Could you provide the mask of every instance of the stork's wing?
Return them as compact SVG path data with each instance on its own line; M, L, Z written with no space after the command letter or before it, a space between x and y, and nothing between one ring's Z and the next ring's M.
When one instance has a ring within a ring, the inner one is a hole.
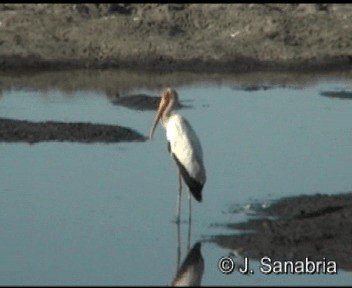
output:
M206 180L206 175L205 168L203 162L203 153L201 145L199 140L195 132L187 120L178 114L175 114L170 117L166 127L167 139L170 144L171 153L176 157L178 161L184 168L187 172L191 178L199 183L203 186Z

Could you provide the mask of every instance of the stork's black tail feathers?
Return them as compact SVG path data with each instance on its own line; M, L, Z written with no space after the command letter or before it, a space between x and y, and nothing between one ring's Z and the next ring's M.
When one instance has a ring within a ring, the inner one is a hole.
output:
M189 175L189 174L185 168L180 162L174 154L172 154L176 162L182 177L187 185L190 191L196 200L200 202L202 201L202 191L204 184L201 183L197 181Z

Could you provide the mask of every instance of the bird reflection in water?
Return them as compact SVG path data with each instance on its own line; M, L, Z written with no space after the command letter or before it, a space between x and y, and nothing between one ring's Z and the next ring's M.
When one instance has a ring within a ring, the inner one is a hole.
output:
M199 241L195 243L191 250L190 247L191 221L188 224L187 254L180 267L181 251L180 225L178 222L177 227L177 269L176 274L170 286L200 286L204 270L204 260L201 253L201 242Z

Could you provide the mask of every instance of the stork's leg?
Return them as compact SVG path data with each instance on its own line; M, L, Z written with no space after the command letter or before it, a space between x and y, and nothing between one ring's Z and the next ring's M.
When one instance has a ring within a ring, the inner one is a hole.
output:
M181 246L180 229L180 223L177 223L177 253L176 274L177 272L178 271L180 267L181 253Z
M188 194L189 204L189 224L191 221L191 194L190 190Z
M176 223L179 223L180 221L180 209L181 199L182 185L182 181L180 171L178 171L178 175L179 185L177 198L176 215Z
M187 251L191 250L190 249L191 237L191 224L193 223L189 222L188 225L188 238L187 247Z

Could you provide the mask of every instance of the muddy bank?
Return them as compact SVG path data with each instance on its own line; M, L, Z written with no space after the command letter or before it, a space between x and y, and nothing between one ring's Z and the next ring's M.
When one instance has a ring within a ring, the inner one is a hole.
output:
M43 122L33 122L20 120L16 120L0 118L0 142L19 142L36 143L45 141L62 141L88 143L101 142L106 143L110 143L132 141L146 141L146 137L131 129L118 126L88 123L68 123L51 121Z
M352 98L352 91L348 90L345 90L341 91L324 91L320 92L320 95L326 97L342 99L351 100Z
M273 260L304 260L305 256L313 260L322 260L324 256L327 260L336 261L338 269L352 270L352 244L351 240L352 234L352 193L347 193L334 196L326 195L302 196L282 199L273 204L268 208L257 211L259 218L243 223L235 223L226 225L229 229L233 229L237 231L245 232L244 234L224 235L217 235L210 238L210 240L227 249L235 250L242 256L246 256L256 259L260 259L265 256L269 256Z
M131 4L127 3L106 4L0 4L0 69L21 69L44 68L50 69L77 68L120 68L143 69L162 71L197 71L206 72L225 71L300 70L340 69L352 67L352 27L349 23L352 16L352 6L348 4L184 4Z

